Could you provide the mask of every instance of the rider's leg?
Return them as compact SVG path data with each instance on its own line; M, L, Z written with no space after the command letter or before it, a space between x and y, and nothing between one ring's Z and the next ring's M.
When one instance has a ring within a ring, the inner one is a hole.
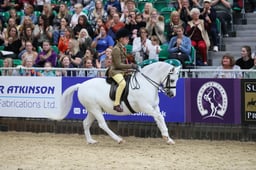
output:
M116 75L112 77L116 82L117 82L118 86L115 97L114 105L114 109L119 112L122 112L123 111L121 107L120 106L120 101L122 93L126 85L126 83L122 74L116 74Z

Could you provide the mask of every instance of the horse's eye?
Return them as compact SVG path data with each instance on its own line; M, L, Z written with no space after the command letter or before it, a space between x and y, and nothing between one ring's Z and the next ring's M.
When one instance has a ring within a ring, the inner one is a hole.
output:
M170 82L173 83L176 81L173 79L171 79Z

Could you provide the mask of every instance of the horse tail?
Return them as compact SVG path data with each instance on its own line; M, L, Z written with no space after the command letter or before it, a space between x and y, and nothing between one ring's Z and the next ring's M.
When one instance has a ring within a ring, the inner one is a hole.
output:
M80 83L73 85L66 89L62 95L61 100L61 110L60 114L56 115L53 115L55 116L51 119L58 120L63 120L68 114L72 105L73 101L73 95L75 91L79 88L80 84Z

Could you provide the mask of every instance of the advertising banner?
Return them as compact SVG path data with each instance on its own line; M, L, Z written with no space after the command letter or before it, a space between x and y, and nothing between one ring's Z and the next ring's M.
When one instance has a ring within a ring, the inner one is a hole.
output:
M160 110L165 119L166 122L184 122L185 118L184 105L184 79L179 79L177 84L176 95L175 97L171 98L162 93L159 93L160 99ZM136 113L131 115L125 116L115 116L111 115L108 113L103 113L106 120L132 121L148 122L152 122L154 121L152 117L147 115L144 113ZM66 119L85 119L87 112L86 108L83 107L78 100L77 94L75 91L73 98L73 104L69 113ZM62 82L62 91L64 92L65 89L72 85L86 81L87 81L91 78L77 77L63 77Z
M22 117L41 118L45 118L49 117L49 114L55 114L60 112L60 108L61 86L61 77L18 77L12 76L14 77L0 76L0 116L13 117Z
M187 122L218 123L224 123L241 124L241 110L240 97L241 91L240 84L240 80L232 79L186 79L186 92L185 92L187 96L186 100L187 110L186 109L187 117Z
M241 93L241 104L242 122L245 123L252 123L256 124L256 81L255 79L245 80L245 79L241 81L242 92Z

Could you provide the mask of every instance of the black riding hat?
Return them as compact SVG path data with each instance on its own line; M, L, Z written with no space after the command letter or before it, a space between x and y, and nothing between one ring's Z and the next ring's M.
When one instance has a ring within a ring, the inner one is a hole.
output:
M125 29L126 28L122 28L116 32L116 40L118 40L123 37L129 37L129 30Z

